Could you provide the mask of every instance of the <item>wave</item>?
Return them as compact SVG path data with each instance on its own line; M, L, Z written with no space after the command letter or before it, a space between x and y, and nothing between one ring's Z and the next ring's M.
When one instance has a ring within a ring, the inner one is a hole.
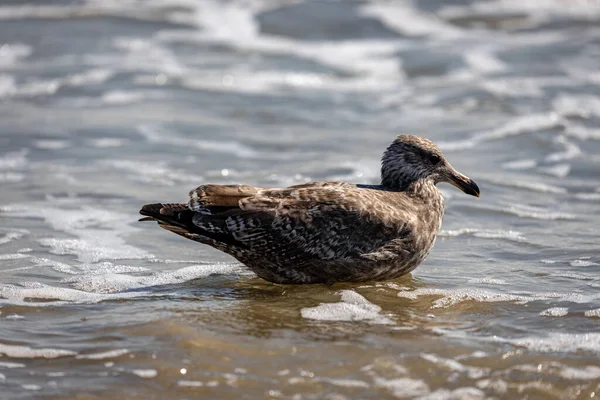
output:
M462 228L455 230L442 230L439 235L441 237L456 237L465 235L472 236L480 238L499 239L503 239L511 241L521 242L525 242L528 240L519 232L515 231L495 230L491 230L471 228Z
M401 290L396 294L400 297L415 300L421 297L438 297L431 305L431 309L442 308L448 308L464 302L477 302L481 303L496 302L512 302L518 304L525 304L536 301L549 301L549 300L582 304L591 302L600 299L600 295L596 294L585 295L577 293L544 292L536 293L509 293L477 288L463 288L451 289L429 288L419 288L414 290Z

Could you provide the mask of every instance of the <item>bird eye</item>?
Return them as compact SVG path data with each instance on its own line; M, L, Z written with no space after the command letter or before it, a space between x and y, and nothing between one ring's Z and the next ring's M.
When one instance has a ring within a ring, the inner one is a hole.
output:
M430 163L435 166L436 165L441 161L440 156L434 153L430 154L428 158L429 158Z

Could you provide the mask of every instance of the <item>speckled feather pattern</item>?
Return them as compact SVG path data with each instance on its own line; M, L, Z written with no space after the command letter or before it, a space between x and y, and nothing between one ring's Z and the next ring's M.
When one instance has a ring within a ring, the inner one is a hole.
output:
M260 188L247 185L203 185L191 191L188 204L148 204L139 212L148 217L142 220L155 220L164 228L192 240L209 245L233 256L262 278L277 283L330 283L338 281L361 281L390 279L409 273L424 260L431 250L440 227L444 209L443 199L436 185L436 175L427 172L433 168L421 159L428 152L441 153L433 143L426 139L412 136L400 136L387 150L382 161L382 184L369 186L340 182L317 182L282 188Z

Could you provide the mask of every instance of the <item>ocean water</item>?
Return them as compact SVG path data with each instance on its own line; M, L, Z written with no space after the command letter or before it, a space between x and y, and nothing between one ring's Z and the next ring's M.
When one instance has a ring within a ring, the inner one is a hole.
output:
M105 0L2 2L0 10L0 399L390 399L589 399L600 396L600 4L595 0L382 1L201 0ZM185 202L189 190L205 182L282 186L321 179L377 183L381 152L400 133L422 134L437 142L455 167L478 182L483 196L477 199L441 184L447 202L442 231L431 256L411 275L391 282L297 286L279 286L263 281L226 255L137 220L140 205L152 202Z

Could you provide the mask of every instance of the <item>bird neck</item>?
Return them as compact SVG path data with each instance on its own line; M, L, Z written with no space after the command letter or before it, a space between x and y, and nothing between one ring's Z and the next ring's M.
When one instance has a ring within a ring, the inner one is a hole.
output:
M433 180L429 178L422 178L420 179L408 179L388 180L382 179L381 186L385 187L388 190L393 191L404 192L407 194L419 197L426 196L439 192Z
M425 179L419 179L408 183L403 191L405 193L409 196L416 198L422 199L426 203L434 203L439 204L443 206L443 198L440 191L436 186L434 181L430 177Z
M444 198L432 178L427 178L425 179L419 179L408 183L402 192L427 208L433 211L434 210L440 213L444 213Z
M421 224L427 226L427 230L432 233L432 239L431 246L441 226L442 219L444 212L444 198L432 179L421 179L411 183L404 193L415 200L415 203L419 204L421 210L420 214Z

